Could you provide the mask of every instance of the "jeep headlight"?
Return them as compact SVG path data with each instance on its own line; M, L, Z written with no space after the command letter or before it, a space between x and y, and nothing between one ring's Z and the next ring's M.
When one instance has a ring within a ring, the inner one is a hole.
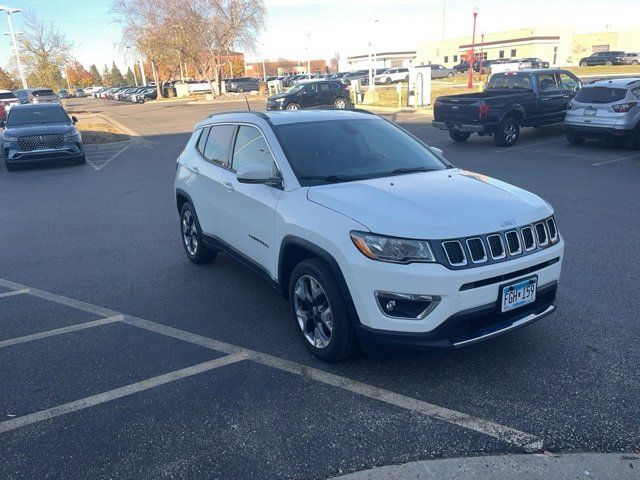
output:
M373 260L395 263L432 262L436 261L428 241L422 240L407 239L390 237L362 232L353 231L350 235L353 242L363 255Z

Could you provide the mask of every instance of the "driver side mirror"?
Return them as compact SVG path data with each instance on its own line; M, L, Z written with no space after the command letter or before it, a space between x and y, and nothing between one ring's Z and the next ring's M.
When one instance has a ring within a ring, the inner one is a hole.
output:
M430 147L431 150L441 156L443 156L444 153L442 149L435 147Z
M78 121L77 117L73 116L71 116L71 117L73 124L79 123L78 122Z
M263 164L249 164L243 166L237 171L236 178L239 183L252 184L263 184L277 187L281 187L282 182L279 177L273 177L271 167Z

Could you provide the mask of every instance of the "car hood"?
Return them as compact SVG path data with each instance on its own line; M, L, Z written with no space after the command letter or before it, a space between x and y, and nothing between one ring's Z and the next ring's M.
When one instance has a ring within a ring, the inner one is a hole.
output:
M280 94L275 94L269 97L268 97L267 101L270 102L272 102L278 99L285 98L286 98L290 95L286 93L278 93Z
M61 134L71 133L71 132L75 131L75 127L71 124L65 123L56 123L54 124L44 124L10 127L6 128L4 132L5 134L18 137L34 135Z
M307 194L309 200L352 218L375 233L399 237L429 239L444 239L488 233L534 222L551 215L553 211L549 204L534 194L508 184L483 175L456 169L449 169L440 171L402 175L398 176L310 187Z

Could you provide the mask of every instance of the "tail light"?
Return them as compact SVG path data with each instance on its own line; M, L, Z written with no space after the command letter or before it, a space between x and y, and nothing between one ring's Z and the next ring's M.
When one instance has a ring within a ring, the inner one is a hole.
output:
M482 119L486 119L489 115L490 110L490 106L487 104L481 104L479 107L479 118Z
M613 110L617 113L625 113L629 111L633 108L638 105L638 102L630 102L626 103L616 104L612 105Z

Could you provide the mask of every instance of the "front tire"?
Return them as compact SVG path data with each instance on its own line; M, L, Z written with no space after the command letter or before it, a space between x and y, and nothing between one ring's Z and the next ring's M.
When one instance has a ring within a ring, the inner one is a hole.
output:
M515 144L519 138L520 128L518 120L512 116L508 116L501 121L497 131L494 136L494 141L497 146L504 147L509 147Z
M292 110L290 111L296 110L300 110L300 108L299 104L295 103L292 103L286 106L286 110Z
M215 256L217 252L209 249L203 242L202 233L199 222L194 209L190 203L186 202L182 207L180 215L181 223L180 221L182 242L185 252L190 261L197 264L209 263Z
M612 66L612 62L610 61L606 61L605 64L607 66Z
M586 67L589 65L585 62L581 62L580 65L580 67Z
M339 98L335 100L334 104L334 108L337 109L346 109L347 107L347 103L345 99L343 98Z
M242 86L238 86L236 90L238 94L239 93L243 93L244 92L244 88Z
M385 84L391 84L392 82L390 77L386 77L384 81Z
M337 281L328 266L318 258L312 258L302 262L294 268L289 284L289 299L294 318L297 324L299 333L306 348L317 357L326 362L336 362L346 359L355 353L357 349L357 342L355 333L343 294Z
M462 132L458 130L449 130L449 135L451 139L457 142L464 142L470 137L471 133L467 132Z

